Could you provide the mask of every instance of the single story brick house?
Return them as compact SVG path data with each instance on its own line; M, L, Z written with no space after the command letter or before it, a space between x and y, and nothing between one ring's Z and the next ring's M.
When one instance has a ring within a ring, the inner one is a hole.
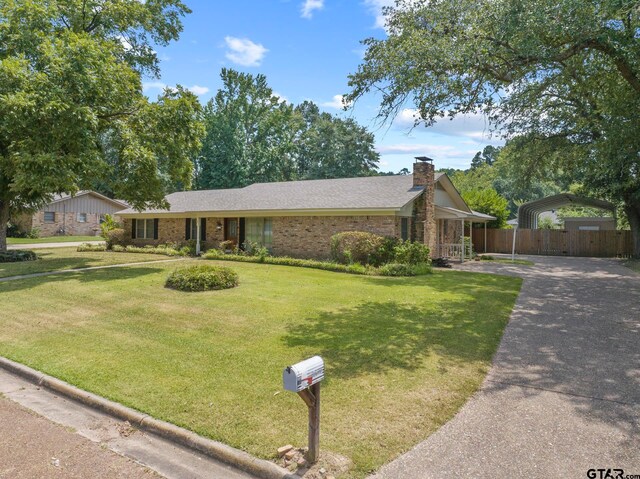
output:
M21 231L27 233L35 228L39 230L40 236L73 235L90 236L100 234L100 225L106 214L113 215L129 205L124 201L111 199L99 193L87 190L79 192L72 196L67 194L57 195L53 201L32 215L25 214L11 220Z
M224 240L241 246L246 240L266 245L273 254L307 258L327 258L330 253L330 237L339 232L350 231L366 231L381 235L423 242L429 246L433 256L452 256L461 254L461 234L465 222L485 223L495 218L474 212L466 204L445 173L434 173L433 161L425 157L418 157L412 175L362 177L354 178L264 183L256 183L243 188L177 192L165 197L170 206L168 210L154 209L139 211L128 209L117 213L133 243L139 245L196 240L198 250L217 246Z

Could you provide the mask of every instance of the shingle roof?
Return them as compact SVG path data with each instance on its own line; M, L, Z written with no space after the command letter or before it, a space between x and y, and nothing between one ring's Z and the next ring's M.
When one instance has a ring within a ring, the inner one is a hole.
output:
M55 194L50 204L61 202L72 198L76 198L85 195L92 195L107 201L119 204L123 207L128 207L129 205L126 201L118 199L113 199L101 194L91 190L80 190L73 195L67 193Z
M252 184L244 188L179 192L168 195L166 198L170 205L170 210L146 210L140 213L151 214L161 214L203 212L270 211L333 210L353 210L400 209L415 198L423 191L423 187L413 187L413 175L401 175L334 179L263 183ZM118 214L136 214L136 210L130 208Z

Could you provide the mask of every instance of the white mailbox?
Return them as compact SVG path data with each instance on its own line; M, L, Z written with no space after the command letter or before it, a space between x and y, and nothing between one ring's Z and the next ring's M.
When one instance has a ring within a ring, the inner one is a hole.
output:
M321 381L324 377L324 360L319 356L315 356L284 369L283 374L284 389L294 392L299 392Z

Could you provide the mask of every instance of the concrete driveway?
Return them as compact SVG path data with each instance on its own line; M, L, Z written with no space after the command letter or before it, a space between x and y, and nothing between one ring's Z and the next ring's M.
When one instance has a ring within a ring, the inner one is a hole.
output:
M41 243L19 244L12 244L7 246L8 250L36 249L51 248L76 247L85 244L103 244L105 240L98 240L94 241L70 242L63 242Z
M490 372L482 388L449 423L412 450L381 469L374 478L526 477L531 478L569 477L585 478L589 469L623 469L625 475L640 475L640 276L614 260L586 258L529 257L537 264L533 267L473 262L455 267L459 269L517 275L524 278L524 284Z

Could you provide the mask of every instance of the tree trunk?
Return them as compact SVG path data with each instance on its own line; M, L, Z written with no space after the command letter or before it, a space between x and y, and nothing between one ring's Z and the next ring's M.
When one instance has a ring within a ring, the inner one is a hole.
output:
M627 203L624 208L626 214L629 222L632 236L632 253L635 258L640 258L640 203Z
M6 237L7 229L9 218L9 207L8 203L0 202L0 252L7 252L7 242Z

